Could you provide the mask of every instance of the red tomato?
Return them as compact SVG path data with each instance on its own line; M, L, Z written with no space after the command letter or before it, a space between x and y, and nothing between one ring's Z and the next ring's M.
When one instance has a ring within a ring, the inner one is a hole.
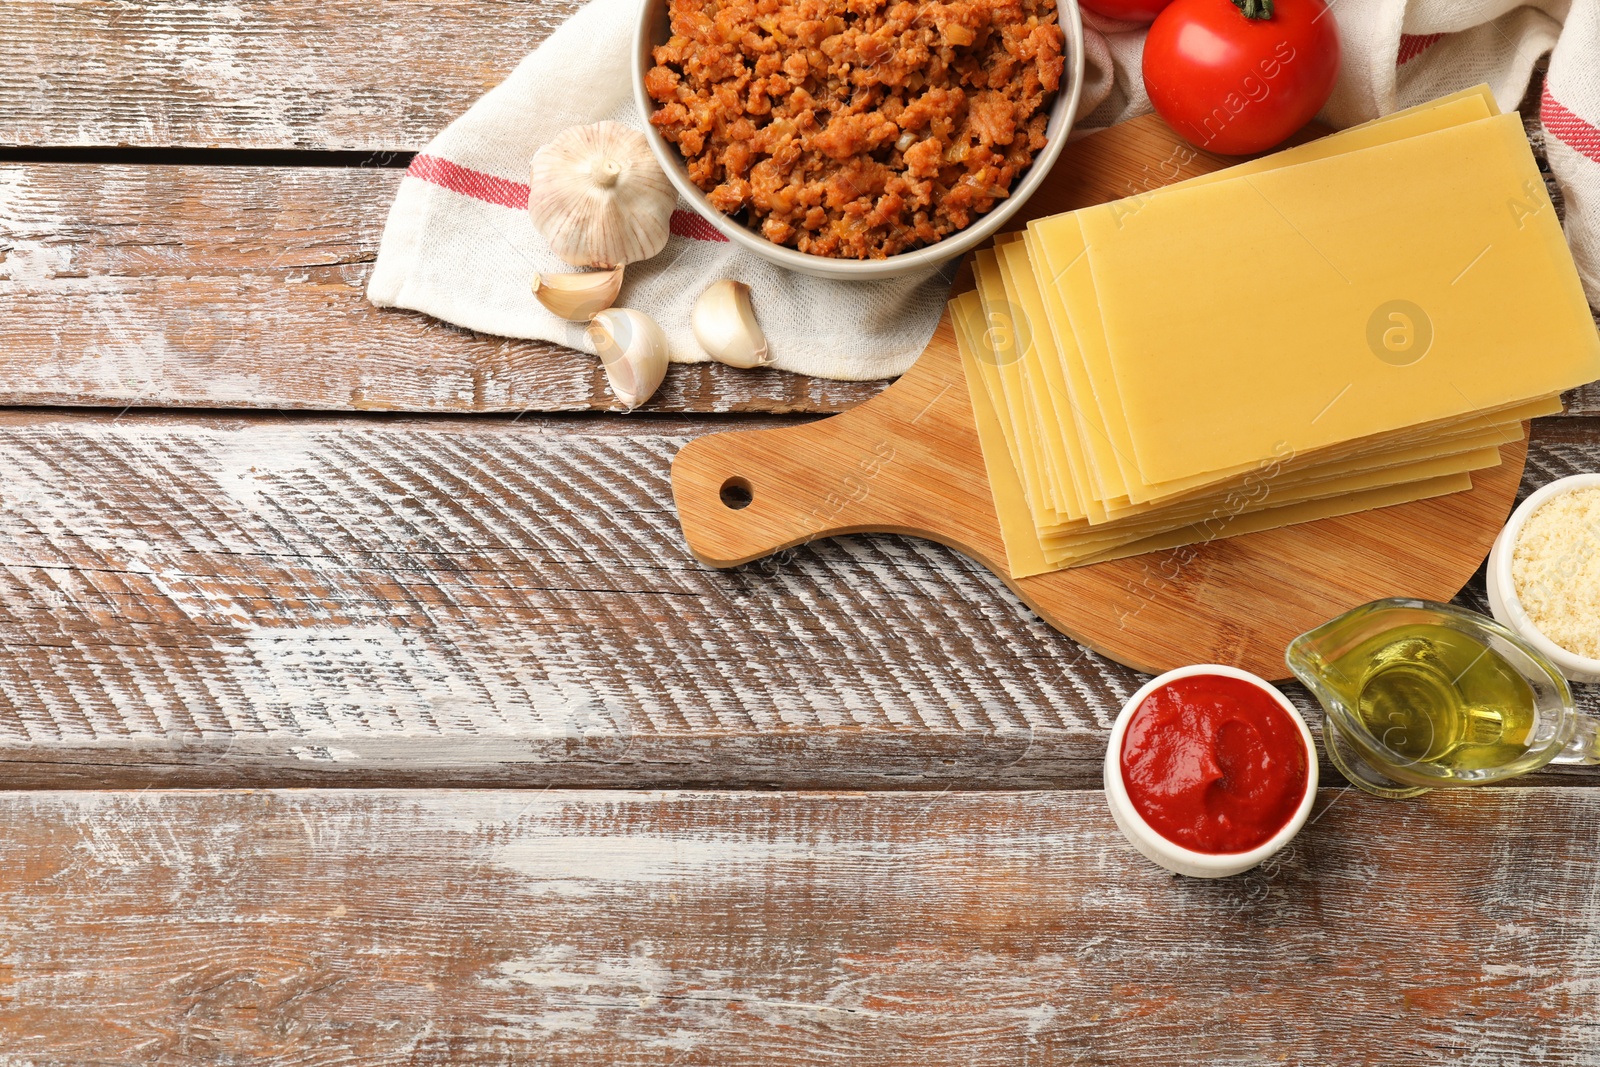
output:
M1150 24L1173 0L1080 0L1081 6L1106 18L1143 24Z
M1202 148L1228 155L1256 153L1274 147L1307 123L1318 112L1331 94L1339 70L1340 48L1335 23L1321 0L1174 0L1151 25L1144 47L1143 72L1146 88L1157 111L1182 137ZM1272 11L1269 18L1247 18L1239 4Z

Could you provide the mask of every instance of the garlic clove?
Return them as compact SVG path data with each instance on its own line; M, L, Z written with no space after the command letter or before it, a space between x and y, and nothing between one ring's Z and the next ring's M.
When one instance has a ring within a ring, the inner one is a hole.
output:
M752 368L767 365L772 361L763 331L755 318L747 284L731 280L722 280L712 285L697 299L691 314L692 330L700 346L715 360L739 368Z
M616 267L655 256L666 244L676 194L642 133L609 120L591 125L569 128L536 152L531 165L529 207L530 218L557 256L574 266Z
M593 317L587 332L603 364L613 392L630 412L648 400L662 382L668 365L668 344L662 329L646 315L633 309L611 308L600 312Z
M577 273L535 274L532 283L532 294L552 313L564 319L575 321L588 321L599 312L613 306L622 284L624 268L617 267L610 270Z

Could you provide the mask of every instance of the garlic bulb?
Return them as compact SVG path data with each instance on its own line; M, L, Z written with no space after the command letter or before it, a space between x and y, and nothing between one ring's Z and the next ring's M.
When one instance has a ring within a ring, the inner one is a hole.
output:
M668 365L668 344L662 329L645 314L632 309L612 308L594 315L587 332L603 364L613 391L629 412L647 401L663 380Z
M623 267L618 267L608 270L591 272L533 275L532 294L552 313L564 319L575 321L587 321L599 312L613 306L623 280Z
M771 362L768 346L762 330L755 318L749 294L749 286L738 281L722 280L709 287L696 301L691 314L691 327L698 343L714 360L739 368L755 368Z
M531 221L562 260L577 266L615 267L652 257L665 246L676 194L642 133L614 122L607 121L568 129L537 151L532 161L529 204Z

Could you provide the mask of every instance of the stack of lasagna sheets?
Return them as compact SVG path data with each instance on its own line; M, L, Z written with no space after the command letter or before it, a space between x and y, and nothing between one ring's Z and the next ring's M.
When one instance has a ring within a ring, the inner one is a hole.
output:
M1501 114L1481 87L1232 168L1126 199L1036 221L975 257L976 289L952 300L952 315L1013 578L1457 492L1471 487L1471 473L1500 463L1499 446L1521 440L1521 420L1561 411L1559 392L1600 377L1600 342L1566 243L1517 116Z

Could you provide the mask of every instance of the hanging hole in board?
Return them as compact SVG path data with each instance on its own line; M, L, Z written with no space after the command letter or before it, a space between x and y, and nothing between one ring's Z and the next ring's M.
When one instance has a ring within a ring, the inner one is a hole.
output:
M726 480L721 487L719 495L723 504L730 509L739 510L749 506L753 501L753 493L749 482L743 478L735 476Z

